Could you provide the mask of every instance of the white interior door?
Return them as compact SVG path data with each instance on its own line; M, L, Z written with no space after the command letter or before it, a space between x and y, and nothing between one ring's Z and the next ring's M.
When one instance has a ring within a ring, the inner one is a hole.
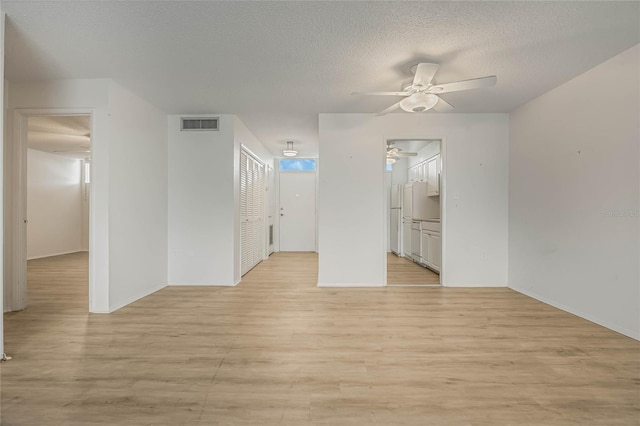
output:
M315 251L316 225L316 174L312 172L280 172L280 199L280 251Z
M240 167L240 185L241 253L241 275L245 274L264 259L265 245L264 240L266 236L264 224L265 212L265 168L263 164L242 148Z

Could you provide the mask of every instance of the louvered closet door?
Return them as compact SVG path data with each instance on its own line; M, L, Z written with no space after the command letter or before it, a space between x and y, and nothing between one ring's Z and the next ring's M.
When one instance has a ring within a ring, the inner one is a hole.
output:
M265 248L265 227L264 223L265 211L265 169L264 165L243 149L241 153L240 174L241 242L241 270L242 276L263 260Z

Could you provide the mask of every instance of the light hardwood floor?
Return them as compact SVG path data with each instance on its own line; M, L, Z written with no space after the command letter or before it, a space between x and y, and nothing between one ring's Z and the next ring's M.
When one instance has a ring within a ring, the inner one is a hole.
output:
M411 285L424 284L432 285L436 284L440 284L440 276L429 269L425 268L406 258L397 256L392 253L387 253L387 284L392 285L407 284Z
M6 351L15 358L1 365L1 425L260 425L279 424L302 425L511 425L638 424L640 417L640 343L505 288L491 289L463 289L428 287L399 287L338 289L316 288L317 255L281 253L257 266L237 287L168 287L110 315L87 315L86 256L72 255L29 262L29 309L5 315Z

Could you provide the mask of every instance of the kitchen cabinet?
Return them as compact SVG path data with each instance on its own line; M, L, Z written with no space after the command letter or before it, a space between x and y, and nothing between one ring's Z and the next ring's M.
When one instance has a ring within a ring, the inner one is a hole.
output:
M419 163L413 166L408 169L408 180L410 183L417 182L428 182L429 184L428 196L438 196L440 188L440 156L439 154L425 161Z
M421 230L421 226L420 222L412 222L411 229L411 256L416 263L421 263L422 259L421 246L421 240L420 236Z
M411 251L411 227L412 223L411 220L403 220L402 229L402 238L403 250L402 255L410 259L412 258Z
M428 260L429 254L429 235L427 231L422 231L421 234L421 244L422 250L421 254L422 264L426 264Z
M413 167L409 167L409 174L408 178L409 182L413 183L418 181L418 167L416 166L411 166Z
M427 166L426 162L422 162L413 166L408 169L408 181L412 183L415 182L427 182Z
M428 184L427 189L427 196L438 196L440 188L440 154L433 157L426 161L426 180Z
M421 251L422 263L434 271L440 272L441 262L441 244L440 223L435 223L423 222L421 234Z

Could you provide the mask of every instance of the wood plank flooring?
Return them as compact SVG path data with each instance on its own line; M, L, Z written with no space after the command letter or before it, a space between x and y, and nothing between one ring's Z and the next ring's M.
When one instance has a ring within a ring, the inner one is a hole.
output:
M168 287L110 315L87 315L85 256L73 255L29 262L29 309L5 315L6 351L15 358L0 365L2 425L185 425L494 425L634 425L640 422L640 343L505 288L493 289L463 289L432 287L402 287L334 289L316 287L317 255L308 253L280 253L259 265L236 287Z
M387 253L387 285L394 285L407 284L411 285L426 284L431 285L436 284L440 284L440 276L429 269L425 268L406 258L397 256L392 253Z

